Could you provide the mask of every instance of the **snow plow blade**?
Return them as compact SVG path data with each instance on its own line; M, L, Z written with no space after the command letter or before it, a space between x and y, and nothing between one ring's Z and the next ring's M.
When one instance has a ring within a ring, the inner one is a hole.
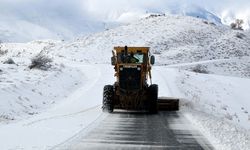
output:
M158 101L158 110L161 111L178 111L179 109L179 100L178 98L166 97L159 97L157 103Z

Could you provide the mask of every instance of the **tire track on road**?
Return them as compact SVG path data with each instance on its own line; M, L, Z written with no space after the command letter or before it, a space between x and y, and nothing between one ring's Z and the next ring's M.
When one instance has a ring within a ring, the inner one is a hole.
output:
M92 110L97 108L98 107L102 108L101 107L100 105L96 105L96 106L91 107L82 111L77 112L68 114L60 115L55 116L41 119L34 121L31 122L23 125L23 126L27 126L43 121L48 121L46 120L56 119L64 117L68 117L76 115L83 113L85 113Z

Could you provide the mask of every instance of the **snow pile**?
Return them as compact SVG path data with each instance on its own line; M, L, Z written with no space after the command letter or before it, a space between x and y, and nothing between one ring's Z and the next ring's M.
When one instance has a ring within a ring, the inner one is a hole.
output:
M244 150L248 150L250 146L249 135L249 134L247 130L231 124L231 123L216 116L211 115L201 112L194 111L192 110L187 110L189 111L185 115L192 123L194 125L198 128L199 128L202 133L206 135L206 136L215 148L219 150L230 150L228 149L237 150L239 149Z
M200 131L206 135L214 146L218 149L249 149L250 145L249 139L250 137L250 115L249 113L250 107L248 99L249 99L249 89L250 79L244 78L232 77L228 75L224 76L211 74L203 74L180 70L178 76L176 80L176 84L181 93L185 100L182 101L182 105L184 110L184 114L186 114L191 122L200 129Z

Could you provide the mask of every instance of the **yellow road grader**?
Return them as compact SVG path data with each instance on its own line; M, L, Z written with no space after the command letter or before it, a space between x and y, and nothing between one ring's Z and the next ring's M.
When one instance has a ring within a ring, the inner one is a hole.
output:
M113 85L105 85L103 91L103 104L102 108L104 112L113 113L114 109L137 110L141 110L146 111L153 114L158 112L158 110L174 110L174 111L179 109L179 100L174 98L168 98L164 97L158 98L158 84L152 84L151 75L151 68L155 61L155 57L150 54L150 47L114 47L114 49L112 52L111 63L114 67L115 71L116 81Z

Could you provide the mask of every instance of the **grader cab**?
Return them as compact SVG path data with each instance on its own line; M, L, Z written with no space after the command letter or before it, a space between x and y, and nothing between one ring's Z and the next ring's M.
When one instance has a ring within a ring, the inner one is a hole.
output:
M152 84L151 75L151 68L155 61L155 57L149 53L150 47L114 47L114 50L112 51L113 55L111 58L111 62L114 67L115 71L116 81L113 85L105 85L103 92L103 104L102 108L104 112L112 113L114 109L137 110L142 110L147 111L150 113L157 113L158 109L163 110L179 110L179 99L158 98L158 84Z

